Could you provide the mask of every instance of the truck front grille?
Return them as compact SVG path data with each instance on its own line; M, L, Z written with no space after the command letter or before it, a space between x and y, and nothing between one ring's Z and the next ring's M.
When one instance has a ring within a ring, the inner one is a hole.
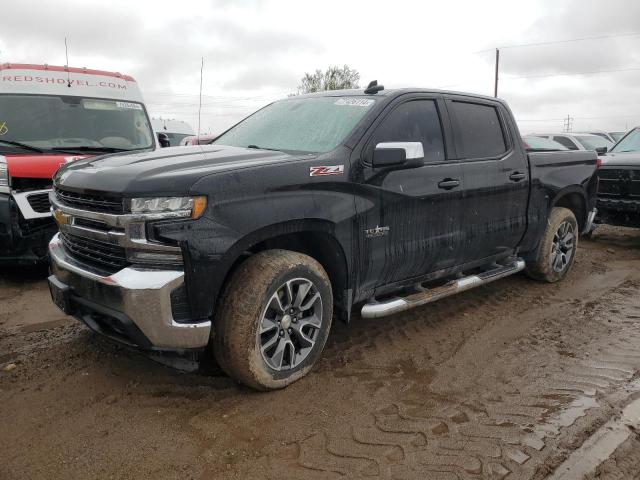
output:
M86 264L97 267L110 273L114 273L128 266L125 249L119 246L95 240L68 234L61 234L60 238L65 249L70 256L75 258Z
M603 198L634 200L640 200L640 171L631 169L603 168L598 171L599 184L598 182L598 197Z
M38 213L49 213L51 204L50 206L49 195L47 191L42 193L32 194L27 196L27 200L29 204L34 211Z
M61 202L71 207L86 210L114 214L120 214L125 213L123 199L116 198L102 195L82 194L65 190L59 188L55 188L55 195Z

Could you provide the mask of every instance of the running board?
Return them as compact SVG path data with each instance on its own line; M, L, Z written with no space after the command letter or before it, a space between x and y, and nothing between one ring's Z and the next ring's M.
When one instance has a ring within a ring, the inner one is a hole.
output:
M380 302L373 301L366 304L362 307L361 314L362 318L378 318L396 313L433 302L440 299L483 285L516 273L522 271L525 267L525 262L521 259L517 259L511 264L505 266L501 265L496 268L491 269L478 274L465 277L452 281L444 285L416 293L411 294L401 298L394 298Z

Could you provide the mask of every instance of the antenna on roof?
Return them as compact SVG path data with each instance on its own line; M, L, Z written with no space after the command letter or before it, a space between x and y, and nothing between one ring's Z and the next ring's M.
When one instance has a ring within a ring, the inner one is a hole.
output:
M203 71L204 59L202 56L201 61L200 83L199 101L198 118L198 125L197 134L198 138L200 136L201 118L202 95Z
M65 46L66 63L67 77L68 86L70 89L71 85L70 79L69 64L68 49L67 42L67 38L66 36L64 40Z
M384 90L384 86L382 85L378 85L378 84L377 80L372 80L364 91L365 94L375 94L380 91Z

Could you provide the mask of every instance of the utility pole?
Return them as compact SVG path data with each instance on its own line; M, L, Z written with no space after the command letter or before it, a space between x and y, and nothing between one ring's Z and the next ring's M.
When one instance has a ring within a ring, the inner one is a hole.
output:
M494 93L494 97L498 98L498 90L499 70L499 58L500 52L498 48L496 48L495 65L495 76Z
M568 114L564 122L564 133L565 131L567 133L572 132L573 124L573 117L572 117Z
M201 118L202 96L203 74L204 57L202 57L201 60L200 83L199 99L198 118L198 122L197 139L199 145L200 130L201 126Z

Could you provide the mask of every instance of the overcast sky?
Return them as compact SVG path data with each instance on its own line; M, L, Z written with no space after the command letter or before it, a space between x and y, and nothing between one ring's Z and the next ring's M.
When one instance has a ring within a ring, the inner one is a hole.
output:
M71 66L111 70L133 75L142 87L151 115L186 120L196 128L200 62L204 56L202 132L217 133L270 101L296 91L302 73L331 65L348 64L360 72L362 87L373 78L388 87L430 87L493 94L494 48L588 37L609 37L581 41L501 49L501 75L499 95L510 103L523 132L562 131L565 116L573 116L574 131L589 129L622 130L640 123L640 0L520 0L360 1L216 0L203 1L81 0L3 0L0 21L0 62L64 64L64 36L68 37Z

